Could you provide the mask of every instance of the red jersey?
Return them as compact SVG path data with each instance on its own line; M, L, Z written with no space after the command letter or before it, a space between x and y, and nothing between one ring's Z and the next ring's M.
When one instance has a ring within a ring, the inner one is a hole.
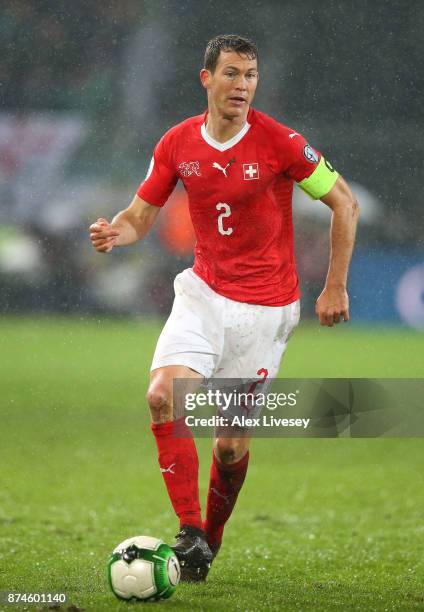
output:
M189 208L197 240L195 251L194 272L216 292L233 300L260 305L281 306L295 301L300 295L294 252L292 216L293 181L299 182L310 176L318 165L321 155L309 146L302 136L263 113L250 108L245 126L230 140L223 143L217 142L207 134L205 126L206 113L188 119L169 130L157 144L146 178L137 191L137 195L151 205L163 206L180 178L188 194Z

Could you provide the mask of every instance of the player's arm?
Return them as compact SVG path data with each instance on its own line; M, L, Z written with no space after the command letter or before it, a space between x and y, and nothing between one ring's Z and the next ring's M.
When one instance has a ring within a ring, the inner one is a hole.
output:
M355 238L356 227L359 214L359 209L357 201L346 182L323 156L318 154L302 137L298 136L291 139L291 151L294 162L291 167L292 174L299 185L313 200L320 200L332 209L332 217L330 235L331 250L330 255L330 261L325 286L316 303L316 311L321 325L332 326L343 318L345 321L349 320L349 303L347 291L347 275ZM307 169L310 164L314 165L313 172Z
M132 244L141 239L146 235L152 226L161 208L148 203L137 195L135 195L134 199L126 209L119 212L110 223L105 218L99 218L95 223L90 226L90 238L93 246L98 252L105 253L110 252L114 246L124 246Z
M178 176L170 158L170 150L169 139L166 134L159 142L155 148L146 177L139 187L135 196L129 207L117 214L110 223L102 217L90 226L90 238L95 249L99 252L110 252L114 246L124 246L132 244L144 237L152 226L161 208L165 203L172 192L178 180Z
M345 322L349 320L349 301L347 291L347 282L348 270L355 240L356 228L359 215L359 209L358 202L344 179L339 175L336 181L328 193L319 199L332 210L332 215L330 235L330 261L325 286L316 303L316 311L321 325L332 326L343 318Z

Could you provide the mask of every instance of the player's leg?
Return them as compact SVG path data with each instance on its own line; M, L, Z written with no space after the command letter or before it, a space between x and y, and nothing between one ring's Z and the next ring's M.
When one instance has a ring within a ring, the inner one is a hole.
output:
M192 271L187 270L176 277L174 284L176 296L171 314L162 332L157 345L151 369L151 380L148 393L148 401L152 417L152 428L158 447L160 466L171 501L180 522L180 529L174 549L182 569L181 580L196 581L204 579L210 566L212 555L206 541L202 526L198 490L198 461L196 448L189 429L181 418L176 420L174 416L184 414L178 405L186 393L193 393L203 378L211 376L216 364L220 350L220 337L219 333L221 310L213 293ZM174 381L178 377L178 393L174 396Z
M195 444L190 432L181 419L174 421L173 406L173 387L174 379L183 379L187 384L187 393L190 388L195 389L202 379L202 375L185 366L174 365L156 369L151 372L151 379L147 395L152 420L151 428L156 440L159 464L167 489L172 504L181 526L186 525L202 529L198 488L198 458Z
M197 529L201 528L200 509L198 495L198 462L196 448L188 427L184 428L183 436L177 435L176 428L182 430L183 424L181 420L174 423L174 414L183 414L174 403L182 399L186 392L194 392L203 378L211 375L214 369L219 349L207 334L210 320L214 329L219 325L219 309L214 304L213 293L191 270L187 270L177 276L174 282L175 298L172 311L159 337L152 363L149 387L147 397L152 419L152 428L158 447L160 466L172 504L180 521L180 526L187 525ZM174 379L179 379L178 397L174 398ZM185 385L187 389L182 389L181 385Z
M223 355L218 367L223 378L240 379L252 378L258 381L255 392L266 392L266 387L269 380L276 376L289 339L299 321L299 302L280 307L255 306L227 301L227 319L236 321L236 325L228 328ZM225 525L233 510L239 493L243 485L247 471L249 458L249 443L248 430L241 430L244 435L228 436L228 429L224 435L218 434L213 454L204 527L207 539L215 556L220 546Z
M171 502L180 524L180 530L173 548L180 562L181 568L181 580L194 581L204 580L208 572L212 556L203 531L199 499L198 476L198 457L196 447L189 428L185 424L183 418L174 419L175 410L174 385L174 380L179 378L179 394L182 398L187 393L195 392L203 376L187 366L174 365L155 369L151 373L151 379L147 396L152 421L151 427L157 443L159 464ZM181 414L178 409L175 414Z
M207 499L206 519L204 525L204 529L207 536L208 543L215 558L221 545L224 528L227 521L231 515L237 500L238 495L244 482L248 467L250 436L238 437L225 437L217 437L214 444Z

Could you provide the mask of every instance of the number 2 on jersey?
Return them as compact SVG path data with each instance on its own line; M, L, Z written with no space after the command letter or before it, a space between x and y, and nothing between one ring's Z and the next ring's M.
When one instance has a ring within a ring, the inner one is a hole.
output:
M220 202L216 206L217 211L224 210L219 216L217 220L218 224L218 230L221 235L227 236L233 234L233 228L231 227L224 229L223 219L228 218L231 214L231 209L229 204Z

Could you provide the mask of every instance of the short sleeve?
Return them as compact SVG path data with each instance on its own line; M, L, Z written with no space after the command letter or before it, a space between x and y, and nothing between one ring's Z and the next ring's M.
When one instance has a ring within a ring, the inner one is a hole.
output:
M138 196L150 204L162 207L170 196L178 180L178 176L172 165L170 151L170 144L169 139L166 134L156 146L145 179L140 185L137 191Z
M284 171L287 176L298 183L300 188L304 191L313 199L319 199L328 193L335 183L339 175L321 153L310 145L303 136L293 131L288 137L288 145L286 163Z

